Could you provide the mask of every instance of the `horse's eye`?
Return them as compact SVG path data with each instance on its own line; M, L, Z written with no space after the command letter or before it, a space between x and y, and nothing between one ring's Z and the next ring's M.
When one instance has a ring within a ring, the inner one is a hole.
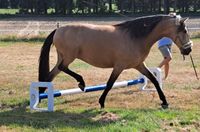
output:
M187 30L182 31L185 33L187 33Z

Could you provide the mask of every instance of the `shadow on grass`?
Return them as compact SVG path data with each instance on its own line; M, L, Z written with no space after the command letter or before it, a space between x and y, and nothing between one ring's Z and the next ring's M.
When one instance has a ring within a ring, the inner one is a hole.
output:
M93 109L81 111L74 111L70 110L68 113L68 111L42 112L31 112L29 108L29 101L26 101L21 103L14 106L7 106L3 108L0 113L0 126L5 126L10 127L14 126L19 127L29 127L35 129L45 129L47 128L51 130L52 129L57 129L68 128L79 129L88 128L86 129L98 128L107 124L113 123L111 122L102 122L94 120L92 119L103 112L97 109Z

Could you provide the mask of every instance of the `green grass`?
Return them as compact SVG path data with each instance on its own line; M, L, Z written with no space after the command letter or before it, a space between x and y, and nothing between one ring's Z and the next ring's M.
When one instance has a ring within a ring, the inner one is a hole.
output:
M19 9L0 9L0 15L3 14L7 14L12 15L18 13L19 13Z
M4 36L0 37L0 39L1 43L0 44L2 43L8 43L9 45L9 43L24 42L30 42L28 43L35 42L39 42L43 43L45 39L44 35L42 35L34 37L29 38L25 37L20 37L9 35L8 36Z
M157 131L163 129L163 128L168 129L180 127L181 128L194 126L194 131L198 127L200 118L200 111L196 110L190 110L186 111L171 109L167 110L155 109L108 109L104 110L94 109L71 109L56 111L52 113L44 112L43 113L39 112L30 112L27 107L28 105L27 101L24 102L17 105L0 112L0 126L6 126L17 131L23 130L24 131L73 131L77 131L86 132L93 131L91 132L108 131L114 132L118 131L121 132L121 131L125 132L140 131ZM115 121L110 121L98 120L98 116L99 116L106 112L111 113L117 115L119 118Z

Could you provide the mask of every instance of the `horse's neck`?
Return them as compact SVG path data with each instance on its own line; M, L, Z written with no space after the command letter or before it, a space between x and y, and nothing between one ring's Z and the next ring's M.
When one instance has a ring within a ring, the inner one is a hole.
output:
M148 45L146 46L148 49L149 51L153 45L160 39L162 38L162 35L154 31L155 32L153 32L149 35L147 36L145 44L146 43Z
M147 42L149 46L147 47L151 48L157 41L163 37L169 37L170 31L165 27L164 29L164 27L162 24L160 25L159 26L155 28L156 29L152 31L152 33L147 36L146 41Z

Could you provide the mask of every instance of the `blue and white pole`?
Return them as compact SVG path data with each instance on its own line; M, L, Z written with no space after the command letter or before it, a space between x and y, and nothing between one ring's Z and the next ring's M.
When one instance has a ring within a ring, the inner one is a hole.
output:
M94 86L85 87L84 91L81 91L80 88L71 89L65 90L55 91L54 93L54 97L58 97L64 95L78 94L81 93L91 92L103 90L107 87L106 86L104 83L104 85L100 85ZM124 87L138 84L142 84L146 81L145 80L144 78L139 78L141 79L133 80L118 82L114 83L113 88ZM39 99L41 100L42 99L48 98L48 93L43 93L39 95Z
M54 91L53 86L54 85L50 82L32 82L30 88L30 106L31 110L46 111L53 111L54 109L54 97L57 97L65 95L71 95L75 94L91 92L103 90L106 88L106 85L101 85L85 87L84 91L81 91L80 88L69 89L65 90ZM138 78L140 79L126 81L118 82L114 83L113 87L111 88L118 88L130 86L134 85L139 84L139 89L144 91L145 90L156 90L154 89L145 89L145 88L147 84L147 78L143 75L142 75ZM156 76L161 86L162 82L160 69L158 68L152 68L154 69L150 69ZM39 102L39 100L45 99L46 97L48 100L48 108L38 108L37 106ZM47 93L45 93L39 94L38 87L44 87L48 88Z

